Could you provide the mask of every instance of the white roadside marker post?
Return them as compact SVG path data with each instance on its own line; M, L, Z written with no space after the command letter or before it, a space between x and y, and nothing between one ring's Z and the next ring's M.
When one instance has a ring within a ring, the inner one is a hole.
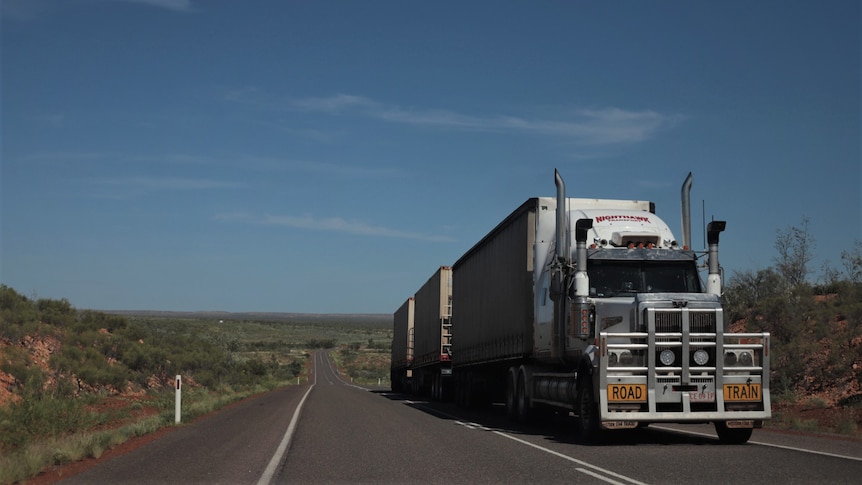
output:
M176 391L175 408L175 423L181 423L181 376L176 374L176 383L175 387Z

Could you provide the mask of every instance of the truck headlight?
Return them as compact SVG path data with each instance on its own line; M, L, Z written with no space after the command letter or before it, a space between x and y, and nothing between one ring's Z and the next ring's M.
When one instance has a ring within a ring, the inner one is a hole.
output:
M623 350L619 356L619 360L621 365L626 366L632 365L634 359L631 351L627 350Z
M744 349L746 350L738 350L726 351L724 359L724 367L731 367L738 366L743 367L750 367L755 365L753 350Z
M698 349L700 350L695 351L693 355L693 359L696 364L700 366L703 366L707 364L709 360L709 356L708 352L702 349Z
M737 362L737 358L736 353L732 352L727 352L726 354L725 352L724 365L727 367L735 366Z
M666 366L669 366L673 364L675 360L675 355L673 351L669 349L666 349L660 352L659 358L661 363Z

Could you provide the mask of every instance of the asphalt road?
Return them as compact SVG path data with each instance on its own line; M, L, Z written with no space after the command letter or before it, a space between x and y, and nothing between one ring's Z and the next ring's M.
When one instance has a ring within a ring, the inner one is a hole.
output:
M129 454L113 459L62 483L224 483L228 484L309 483L676 483L858 483L862 474L862 442L757 430L748 445L720 445L710 426L655 426L639 431L611 432L597 444L581 443L571 418L558 417L532 426L515 425L506 420L500 407L481 413L466 412L447 403L430 403L380 390L369 390L353 386L336 373L325 352L315 353L311 384L277 390L180 429Z

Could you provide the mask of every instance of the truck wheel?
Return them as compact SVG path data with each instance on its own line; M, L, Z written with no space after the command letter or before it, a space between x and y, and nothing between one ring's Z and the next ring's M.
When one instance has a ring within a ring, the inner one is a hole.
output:
M522 371L518 373L516 395L517 419L520 423L528 423L532 418L532 411L527 393L527 377L525 372Z
M714 423L716 432L722 444L744 444L749 440L753 432L753 428L728 428L725 422L719 422L717 421Z
M507 417L512 421L517 420L518 414L517 382L517 375L515 369L510 369L507 376L506 383L506 409Z
M597 437L600 429L599 424L599 420L598 409L593 396L593 388L591 379L587 378L581 385L578 391L576 402L576 410L578 414L578 430L582 438L586 441L592 441Z

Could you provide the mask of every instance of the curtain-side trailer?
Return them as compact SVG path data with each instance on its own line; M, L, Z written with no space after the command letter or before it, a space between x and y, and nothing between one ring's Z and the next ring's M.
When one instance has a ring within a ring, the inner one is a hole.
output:
M704 286L698 274L698 254L690 249L689 195L691 174L682 186L683 242L679 244L668 226L655 213L654 204L646 201L566 198L564 181L556 172L557 196L529 198L453 265L453 378L456 403L467 406L503 399L510 417L523 420L544 407L575 413L581 433L590 438L601 429L631 428L661 422L713 422L722 442L742 443L771 415L769 389L769 333L729 334L722 310L718 241L726 223L715 220L708 225L707 279Z
M413 371L412 385L414 394L427 396L440 401L450 394L452 327L451 321L452 311L452 267L441 266L415 294L415 328Z
M391 350L391 360L390 377L391 389L396 392L401 392L410 390L412 383L413 342L414 332L414 298L410 296L396 311L393 316L393 338Z

